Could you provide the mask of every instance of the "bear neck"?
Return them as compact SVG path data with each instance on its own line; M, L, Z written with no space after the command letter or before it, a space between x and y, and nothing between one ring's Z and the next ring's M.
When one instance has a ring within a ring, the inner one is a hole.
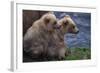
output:
M61 31L63 30L60 29L55 30L57 31L58 36L62 42L63 40L64 42L64 37L65 33Z
M62 35L63 37L65 35L67 31L65 33L64 30L62 27L59 29L59 31Z

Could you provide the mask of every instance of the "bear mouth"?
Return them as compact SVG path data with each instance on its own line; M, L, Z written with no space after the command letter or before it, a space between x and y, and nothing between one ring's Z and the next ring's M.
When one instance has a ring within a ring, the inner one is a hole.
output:
M72 31L67 32L73 34L78 34L80 32L78 31L74 32Z
M76 31L75 34L78 34L79 32L80 31Z
M75 31L71 28L69 28L68 31L68 33L77 34L79 33L79 30Z

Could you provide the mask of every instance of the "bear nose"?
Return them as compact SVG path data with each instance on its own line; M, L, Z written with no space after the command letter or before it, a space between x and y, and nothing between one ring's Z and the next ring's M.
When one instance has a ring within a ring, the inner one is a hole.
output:
M79 33L79 29L76 33L76 34Z

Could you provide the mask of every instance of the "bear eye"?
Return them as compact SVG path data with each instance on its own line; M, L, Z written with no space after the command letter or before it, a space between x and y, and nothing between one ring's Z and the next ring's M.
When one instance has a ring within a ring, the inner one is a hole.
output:
M72 26L73 30L75 27L76 26Z
M55 20L54 25L57 24L57 20L56 22Z
M50 23L48 22L51 20L47 19L45 21L46 23Z
M51 21L50 20L49 18L45 18L44 20L45 24L47 24Z
M64 25L67 25L68 23L68 21L63 22Z

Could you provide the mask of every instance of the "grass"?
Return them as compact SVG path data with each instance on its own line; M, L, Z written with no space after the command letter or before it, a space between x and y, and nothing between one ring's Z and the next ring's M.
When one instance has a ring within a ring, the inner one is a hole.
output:
M69 51L68 57L67 55L64 59L65 60L86 60L84 59L88 60L86 59L91 59L91 49L89 48L71 48L67 50ZM32 58L24 52L23 55L23 62L36 62L49 61L57 61L58 59L49 60L47 59L40 58L34 59Z
M70 54L64 58L66 59L64 60L80 60L91 59L91 50L88 48L71 48L70 50Z

